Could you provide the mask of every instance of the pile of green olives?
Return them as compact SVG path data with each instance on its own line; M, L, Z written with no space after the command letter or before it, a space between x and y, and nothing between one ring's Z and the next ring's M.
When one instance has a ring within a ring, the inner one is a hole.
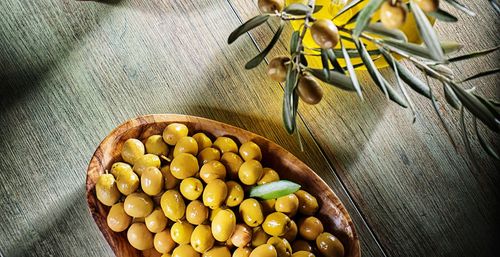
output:
M110 207L106 222L112 231L125 233L131 246L151 256L174 257L338 257L344 256L344 248L339 239L329 232L315 215L319 208L318 200L308 192L301 190L277 198L265 200L248 197L248 190L254 186L265 184L281 180L277 171L262 165L263 156L260 148L256 143L249 141L239 145L233 138L224 136L216 138L201 132L190 135L187 125L177 123L167 125L161 135L153 135L143 140L129 139L117 146L121 151L121 161L114 163L109 171L99 177L96 186L96 196L101 203Z

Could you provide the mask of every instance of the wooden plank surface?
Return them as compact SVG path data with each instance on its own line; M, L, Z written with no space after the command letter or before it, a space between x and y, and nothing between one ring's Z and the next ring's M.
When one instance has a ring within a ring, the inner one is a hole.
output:
M496 256L500 249L498 234L495 229L499 224L499 162L493 160L484 154L476 142L473 143L474 153L481 167L478 171L469 169L471 165L462 143L457 153L450 144L428 100L412 93L420 114L416 123L411 124L411 113L386 100L375 85L371 84L364 90L365 102L360 102L354 93L347 93L324 85L325 95L323 102L315 106L299 105L299 111L307 127L317 141L366 218L385 251L391 256ZM443 4L444 8L459 17L460 21L454 24L437 23L436 27L442 39L455 40L465 45L463 52L473 51L498 45L500 41L498 30L500 23L497 15L487 1L466 3L478 13L478 17L468 17ZM490 56L452 65L458 78L463 78L485 69L498 67L500 54L496 52ZM495 75L463 85L467 88L475 86L481 95L499 98L499 76ZM272 23L251 33L261 50L268 43L277 24ZM234 0L235 8L246 20L259 12L253 1ZM445 115L457 141L461 142L458 112L442 106L441 111L451 112ZM279 45L282 49L273 50L272 56L285 53L291 31L290 27ZM431 83L435 91L441 91L439 83ZM490 135L489 139L498 143L498 136ZM360 74L363 81L369 81L367 74ZM411 71L418 75L418 70L412 67ZM384 70L383 75L391 74Z
M281 100L282 90L278 85L265 82L264 66L249 72L243 69L244 62L257 52L257 48L248 37L238 41L237 47L226 45L227 35L241 22L228 2L215 0L190 1L144 0L126 0L101 3L66 0L42 0L33 2L6 0L0 2L0 125L0 157L0 221L0 253L5 256L111 256L111 252L88 212L84 196L85 174L89 159L99 142L115 127L124 121L139 115L153 113L179 113L202 116L235 125L267 137L289 150L321 175L339 196L349 210L363 241L363 256L379 256L383 255L374 238L314 140L301 123L305 150L301 152L296 139L288 136L281 125Z

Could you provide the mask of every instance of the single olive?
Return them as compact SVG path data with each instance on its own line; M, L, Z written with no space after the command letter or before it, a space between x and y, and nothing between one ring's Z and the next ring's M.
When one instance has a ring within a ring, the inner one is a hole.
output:
M317 44L323 49L329 49L334 47L338 44L339 40L339 33L337 28L333 22L329 19L317 19L311 27L311 35L316 44Z
M289 229L291 225L291 222L289 217L282 213L278 212L274 212L274 213L269 214L265 219L262 225L263 230L268 234L272 236L281 236L285 234Z
M227 246L216 246L206 252L201 256L205 257L231 257L231 253Z
M267 244L273 245L275 248L278 257L291 257L292 253L292 249L289 242L286 239L274 236L270 238L269 238L267 242Z
M250 247L244 247L242 248L237 248L233 253L232 257L249 257L252 250Z
M170 170L173 176L179 179L183 179L194 176L199 170L198 162L197 158L190 154L186 153L181 153L173 159L170 165Z
M162 195L160 204L165 216L171 220L175 221L179 220L183 217L184 217L186 207L185 203L181 194L176 190L171 189L167 191Z
M219 149L222 154L229 152L238 153L238 147L235 141L232 139L228 137L219 137L214 141L213 146L213 147Z
M193 200L198 199L201 195L203 191L203 185L201 181L199 179L191 177L192 178L187 178L182 180L180 186L180 191L183 196L187 199L192 201Z
M174 158L178 156L179 154L183 153L187 153L191 154L195 156L198 154L198 145L197 141L194 138L187 136L179 139L176 145L175 145L173 154Z
M145 148L143 144L140 140L131 138L132 139L127 139L124 143L122 147L121 154L123 160L128 163L134 165L136 160L140 157L144 155L145 151Z
M290 195L283 196L276 199L275 208L276 211L284 213L290 217L294 217L297 212L299 204L299 200L295 194L288 194Z
M162 231L166 228L168 221L167 217L166 217L163 212L160 208L156 208L152 213L145 217L145 224L149 230L153 233L158 233Z
M215 217L218 213L219 212L222 210L226 209L224 208L220 208L221 207L211 210L210 211L209 219L211 223Z
M259 0L258 3L259 10L263 13L273 13L273 15L276 11L281 12L283 9L285 5L285 1L283 0Z
M217 179L210 181L206 186L203 192L203 204L211 209L215 209L220 207L225 200L227 196L227 187L223 180Z
M282 236L290 242L293 242L295 239L298 233L298 229L297 225L294 220L291 220L290 223L290 227L286 233Z
M173 250L171 257L200 257L200 254L194 250L194 249L191 245L187 244L189 245L180 245Z
M169 253L174 249L176 244L173 240L171 236L170 228L166 228L166 229L154 235L154 247L158 252L163 253Z
M203 165L213 160L219 161L221 159L221 155L219 150L211 147L209 147L200 151L197 157L200 164Z
M178 244L189 244L190 242L191 236L194 229L193 225L188 222L184 221L178 221L174 223L170 229L171 233L172 240Z
M248 160L250 161L245 161L240 167L238 172L238 176L241 182L246 185L252 185L256 184L258 180L262 177L263 172L263 168L260 162L256 160Z
M144 171L141 176L141 187L144 193L145 193L152 196L158 195L163 189L164 185L164 180L163 176L161 172L158 168L154 167L149 167L144 170Z
M343 257L344 255L344 247L337 237L327 232L324 232L319 235L316 239L316 245L318 249L318 250L323 256L328 257Z
M245 223L249 226L251 227L255 227L261 225L264 220L264 217L261 205L258 201L252 198L247 198L249 199L246 199L241 203L239 207L239 211L240 215Z
M164 179L164 185L165 189L174 189L180 182L180 180L173 176L170 170L170 166L168 165L166 165L162 167L160 171L161 171Z
M414 2L425 12L433 12L439 9L439 0L415 0Z
M279 174L274 170L270 168L263 168L263 174L261 178L257 183L259 185L281 180L280 179Z
M125 198L124 205L124 209L126 213L130 216L137 218L142 218L148 216L153 210L154 204L151 198L147 195L143 193L132 193Z
M194 228L194 229L191 235L190 242L192 247L198 252L203 253L213 247L215 240L213 236L212 237L211 227L208 225L199 225Z
M228 240L232 234L236 226L236 218L233 212L229 209L224 209L219 211L212 221L211 226L212 233L215 239L220 242L224 242Z
M262 159L262 153L260 147L255 143L251 141L249 141L242 144L239 150L240 155L245 161L252 160L256 160L261 161Z
M187 205L186 210L186 220L192 224L195 225L199 225L206 221L208 218L209 214L209 210L202 202L198 200L194 200Z
M211 139L204 133L200 132L198 133L197 133L192 136L196 141L198 145L198 150L200 151L206 148L208 148L212 146L212 142Z
M107 206L111 206L115 204L119 199L121 195L117 187L117 184L112 174L103 174L101 175L100 175L95 186L97 199L103 204Z
M245 224L237 224L233 233L230 238L231 244L237 247L244 247L250 244L250 243L252 239L252 229L248 226Z
M264 231L262 227L259 227L261 226L253 228L252 238L251 245L254 248L266 243L269 238L269 235Z
M286 79L287 71L287 67L286 63L290 62L290 58L285 56L280 56L272 59L269 63L267 67L267 74L273 81L280 82L284 82Z
M312 252L313 250L313 249L309 242L308 242L304 240L298 239L300 240L296 240L292 241L292 248L293 252L303 251Z
M132 218L125 213L124 208L124 204L122 203L116 203L111 207L109 212L107 216L107 224L110 229L115 232L121 232L126 230L129 226L131 224Z
M172 123L167 126L164 130L162 136L164 141L169 145L176 145L179 139L188 135L188 129L186 125L178 123Z
M232 152L228 152L223 154L220 160L221 164L222 162L226 168L229 178L233 179L237 179L238 177L238 173L239 169L243 163L243 161L241 157L237 154Z
M274 246L273 246L269 244L264 244L262 245L261 245L252 250L250 257L277 257L277 252Z
M321 87L317 81L310 75L305 75L300 77L299 81L297 86L298 94L301 100L308 104L312 105L316 104L320 102L323 96L323 91Z
M408 10L407 11L406 4L402 4L398 2L394 5L389 1L385 1L380 8L380 18L383 25L387 28L392 29L396 29L402 26L405 22Z
M299 233L301 237L307 240L315 240L317 236L323 232L324 228L322 222L317 218L313 216L311 216L304 219L299 222Z
M124 195L128 195L134 192L139 188L140 184L139 176L133 171L131 166L127 164L123 163L119 164L120 163L115 163L112 167L112 171L116 178L116 184L119 191ZM121 164L127 165L127 167Z
M157 155L151 154L145 154L137 159L133 167L134 172L139 176L141 176L143 172L144 172L146 168L151 167L160 168L161 163L160 159Z
M294 252L292 255L292 257L314 257L316 256L312 253L307 251L297 251L299 252Z
M275 212L275 207L276 199L267 199L269 200L264 200L260 201L264 215L267 215L273 212Z
M124 162L115 162L111 167L110 173L114 176L117 177L117 174L123 171L133 171L132 168L133 167L129 164Z
M244 191L241 185L234 181L227 181L226 183L228 191L227 196L225 202L227 206L232 207L238 206L243 200L244 198Z
M309 216L311 216L315 214L319 208L318 202L316 198L307 192L303 190L298 190L295 194L297 197L299 201L299 212L304 215Z
M129 228L127 232L127 237L129 242L135 249L142 250L146 250L152 248L153 248L153 234L149 231L144 223L133 223Z
M199 174L201 178L206 183L208 183L213 180L218 179L224 180L226 176L226 169L224 165L220 162L215 160L208 162L202 166L200 170L200 174Z
M149 137L148 137L145 143L145 144L146 153L153 154L159 156L167 156L169 152L169 150L168 146L163 140L163 139L161 135L153 135Z

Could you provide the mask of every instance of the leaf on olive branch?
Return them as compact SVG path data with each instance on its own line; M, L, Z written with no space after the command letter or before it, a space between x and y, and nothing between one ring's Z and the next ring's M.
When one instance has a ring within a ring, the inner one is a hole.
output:
M327 50L326 51L326 52L328 59L333 66L334 67L334 71L339 72L337 73L345 74L345 72L344 70L337 60L336 55L332 48L331 48Z
M462 83L468 81L479 78L486 76L487 76L500 72L500 68L495 68L493 69L492 69L480 72L475 74L460 81L457 83Z
M381 41L383 44L391 46L407 53L411 55L413 55L432 60L433 59L430 52L428 48L422 46L414 43L404 42L390 38L386 38Z
M370 0L370 2L365 6L364 7L359 14L356 21L356 26L354 29L353 33L353 37L358 38L361 34L370 21L372 17L372 16L379 8L384 1L385 0Z
M366 32L379 35L382 36L391 38L402 41L407 42L408 40L405 34L401 31L397 29L389 29L385 27L382 23L378 22L377 23L369 24L365 29Z
M294 3L287 6L283 9L283 12L294 15L305 15L310 11L310 7L306 6L307 5L296 3Z
M294 69L292 64L288 65L286 80L284 91L283 105L282 112L284 125L288 133L291 134L295 131L296 127L296 119L298 104L298 96L296 88L298 81L299 75L296 69Z
M292 55L298 51L299 51L298 47L299 41L299 36L300 32L298 31L294 31L291 36L290 43L290 54L292 54Z
M473 94L474 96L489 109L496 119L500 120L500 105L492 100L488 100L474 93Z
M352 0L347 4L340 10L335 14L334 19L338 17L355 6L359 4L365 0Z
M323 69L322 70L324 78L325 76L328 80L329 72L329 67L328 56L326 50L322 49L321 52L321 57L322 65Z
M322 69L315 69L307 68L306 71L307 71L312 75L322 81L328 84L343 90L350 91L356 91L356 89L353 84L351 79L347 76L334 71L329 70L327 76L325 76Z
M443 82L444 94L446 100L453 108L458 110L459 109L461 105L459 100L458 98L447 82Z
M467 130L465 123L465 111L463 107L461 107L460 110L460 124L462 131L462 136L465 146L466 152L475 168L475 169L479 170L479 166L476 161L473 157L473 154Z
M433 108L439 119L446 133L451 144L452 144L455 149L457 149L457 146L452 136L448 125L442 115L436 99L435 98L431 87L429 86L430 96L431 101ZM425 73L426 83L428 86L429 84L429 82L428 75L426 74Z
M346 49L343 44L342 39L340 39L339 44L340 42L342 52L346 65L347 70L348 70L351 81L359 97L363 100L362 91L361 92L361 87L357 78L357 76L351 61L348 53Z
M422 10L415 2L411 1L410 4L412 12L415 18L417 24L417 28L421 37L425 43L430 52L432 59L438 61L444 61L444 53L439 42L438 37L429 20L426 16Z
M428 15L433 17L441 21L446 22L457 22L458 20L458 18L451 14L446 11L442 10L443 9L439 9L433 12L429 12Z
M254 68L260 64L262 62L269 52L274 46L278 40L283 30L284 26L284 21L281 21L280 26L276 32L272 39L265 49L252 59L248 62L245 66L246 69L250 69Z
M391 63L388 63L392 68L394 72L395 76L397 80L398 85L406 100L407 101L413 116L413 123L415 123L417 114L415 107L412 100L411 99L410 95L407 92L402 82L401 83L401 78L399 74L399 71L397 67L395 59L393 58ZM386 53L389 54L390 56L390 53Z
M488 142L489 141L484 140L480 133L478 128L477 121L476 117L473 116L473 124L475 132L476 135L480 144L484 151L492 157L498 160L500 160L499 154L494 150Z
M454 57L448 59L448 62L453 62L465 60L477 57L483 56L490 53L500 49L500 45L497 45L497 46L490 48L474 52L458 56Z
M459 51L463 48L463 45L455 41L440 41L441 48L443 49L444 54L448 55L451 54L455 53Z
M238 38L245 33L255 28L264 23L269 19L270 15L268 14L262 14L254 17L249 20L241 25L237 28L229 35L228 40L228 44L232 43Z
M445 0L447 3L451 5L455 8L471 16L475 16L476 14L468 7L461 3L456 0Z

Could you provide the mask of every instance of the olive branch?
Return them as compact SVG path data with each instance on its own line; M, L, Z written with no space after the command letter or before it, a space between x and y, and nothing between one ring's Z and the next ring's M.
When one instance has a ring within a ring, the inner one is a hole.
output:
M281 20L279 27L267 47L245 65L246 69L252 69L262 62L281 36L286 21L295 20L304 21L300 28L292 33L290 43L290 57L282 56L270 59L267 72L271 79L285 83L283 101L283 123L288 133L293 134L296 130L296 120L299 99L308 104L316 104L321 100L323 93L317 79L340 89L355 92L363 100L362 89L364 85L357 78L355 70L358 66L365 66L376 86L391 100L404 108L408 108L412 111L414 123L417 117L417 111L405 86L429 99L438 117L452 144L456 149L456 144L443 117L433 89L429 83L429 78L441 82L446 102L453 108L460 111L460 124L467 153L472 157L469 135L466 128L464 116L467 110L472 116L474 131L482 148L491 156L499 160L499 155L479 131L478 120L490 130L496 133L500 133L500 103L493 99L487 99L475 93L473 89L463 89L461 83L500 72L500 67L486 70L461 80L454 79L453 72L447 65L454 62L462 61L485 55L498 50L499 46L449 58L445 57L460 50L462 46L456 42L440 41L428 17L431 16L440 21L447 22L457 22L457 18L439 7L440 0L411 0L407 3L400 0L352 0L339 10L332 20L314 18L314 13L320 10L323 6L316 6L314 0L308 0L307 4L296 3L285 6L284 0L257 0L262 14L255 16L240 26L231 33L228 39L229 44L233 43L238 37L263 24L273 17ZM422 45L408 42L405 34L398 29L404 23L409 12L413 14L420 37L423 41ZM379 71L374 61L382 57L395 75L400 94ZM333 20L362 3L367 3L364 7L344 24L334 25ZM400 63L398 58L406 59L425 74L425 82L419 79ZM470 8L456 0L442 0L452 7L472 16L476 15ZM322 69L309 68L305 56L317 56L321 58ZM313 39L320 48L314 49L303 46L303 38L309 29ZM370 42L377 46L375 50L366 50L365 42ZM380 20L373 21L373 14L380 9ZM345 40L355 44L355 48L344 47ZM350 60L354 57L358 57L363 61L356 65ZM344 67L340 65L337 59L342 59L346 62ZM490 1L495 9L499 10L496 1ZM347 35L340 35L339 30Z

